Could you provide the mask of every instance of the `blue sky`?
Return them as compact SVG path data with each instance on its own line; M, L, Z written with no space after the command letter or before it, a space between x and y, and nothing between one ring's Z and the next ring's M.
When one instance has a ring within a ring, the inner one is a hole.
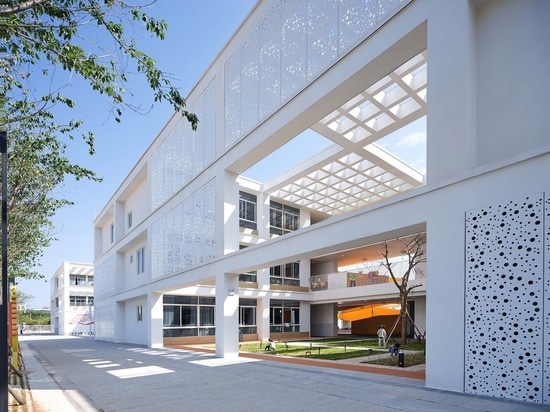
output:
M50 278L64 261L93 263L93 221L102 208L169 119L174 110L167 104L158 105L147 115L139 115L127 110L123 115L121 125L108 117L109 101L91 92L87 86L65 72L66 79L72 82L67 92L75 96L78 106L69 113L74 118L84 119L87 127L96 133L96 153L93 157L87 156L86 147L75 141L70 149L72 161L92 169L105 179L103 183L80 182L69 182L57 192L56 196L62 196L74 202L74 206L63 209L55 216L56 231L54 235L58 240L45 250L38 270L45 278L41 280L19 280L18 289L35 297L27 303L29 308L39 308L50 305ZM138 39L138 44L143 44L142 48L153 56L162 70L173 75L173 83L178 86L185 97L225 44L256 4L256 0L220 0L180 1L159 0L147 14L166 20L169 26L164 42L146 38ZM134 101L146 103L150 97L145 81L131 85Z

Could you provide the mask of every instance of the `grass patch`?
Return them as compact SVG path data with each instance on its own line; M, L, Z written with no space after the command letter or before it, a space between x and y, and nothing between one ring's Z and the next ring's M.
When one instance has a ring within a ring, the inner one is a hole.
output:
M314 346L310 348L309 346L295 346L289 345L287 346L283 343L276 343L276 352L264 350L265 343L261 346L257 343L243 343L240 347L240 351L252 353L263 353L267 355L280 355L316 359L338 361L336 360L350 359L360 357L369 356L369 352L366 350L360 350L347 347L345 348L337 346L326 347ZM372 354L378 354L374 350Z
M424 352L416 352L412 353L406 353L404 359L404 367L408 367L425 364L425 356ZM398 359L397 355L392 357L383 358L364 361L360 363L369 364L373 364L385 366L391 366L398 367Z

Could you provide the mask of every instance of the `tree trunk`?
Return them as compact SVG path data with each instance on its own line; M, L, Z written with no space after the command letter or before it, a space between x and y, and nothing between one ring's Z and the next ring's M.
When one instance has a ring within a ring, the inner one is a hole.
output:
M406 293L402 293L401 298L401 309L400 313L401 327L401 346L403 349L406 344L407 338L407 323L408 319L407 312L407 295Z

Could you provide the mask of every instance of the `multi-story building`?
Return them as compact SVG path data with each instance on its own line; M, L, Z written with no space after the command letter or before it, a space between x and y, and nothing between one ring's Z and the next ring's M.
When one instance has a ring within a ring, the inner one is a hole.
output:
M51 333L61 335L93 335L94 331L93 318L94 290L94 269L93 264L71 262L65 261L60 266L50 280L51 312Z
M258 3L187 97L188 107L201 120L195 133L178 113L171 118L95 220L96 339L158 346L173 342L215 339L217 357L237 356L239 339L336 335L339 313L350 308L394 301L396 289L376 264L387 244L389 258L406 257L401 242L419 235L426 238L426 265L410 280L418 286L412 296L415 324L427 334L426 385L434 388L550 404L550 180L543 176L550 167L550 142L548 134L550 41L550 2L543 0L378 0L325 2L265 0ZM405 154L396 156L394 133L425 122L424 139L424 166L415 167ZM247 178L247 173L298 141L281 161L287 164L298 155L307 155L287 170L261 182Z

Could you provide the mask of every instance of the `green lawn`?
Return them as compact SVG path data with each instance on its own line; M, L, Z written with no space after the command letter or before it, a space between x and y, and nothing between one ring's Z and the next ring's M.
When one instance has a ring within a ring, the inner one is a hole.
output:
M424 352L415 352L413 353L406 353L404 359L404 367L408 367L412 366L425 364L425 356ZM390 357L363 361L360 363L369 364L373 364L387 366L398 366L398 358L394 356L395 357Z
M315 359L330 360L334 361L353 358L384 354L388 353L388 349L379 349L377 339L344 339L331 338L327 339L316 339L304 341L288 342L276 342L276 351L265 351L266 342L261 343L259 342L241 343L239 351L253 353L262 353L270 355L281 355ZM411 342L404 347L408 350L418 350L421 357L414 354L407 354L406 366L412 366L412 364L420 364L424 363L424 344L420 344L416 342ZM397 357L371 362L374 363L391 366L397 366ZM388 346L393 343L389 341ZM363 363L372 363L366 361Z
M265 341L262 348L259 343L244 343L240 345L240 351L252 353L264 353L267 355L280 355L298 357L328 360L339 360L367 356L369 355L368 350L355 349L352 347L342 347L300 346L294 346L290 342L288 346L283 343L276 343L276 351L264 351ZM372 354L377 354L374 350Z

